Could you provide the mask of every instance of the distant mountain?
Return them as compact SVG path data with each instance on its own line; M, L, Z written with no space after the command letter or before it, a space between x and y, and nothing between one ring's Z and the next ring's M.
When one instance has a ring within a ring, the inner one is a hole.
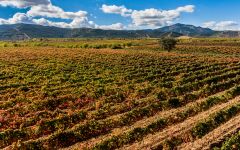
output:
M14 26L15 25L1 25L0 28L0 40L5 40L14 39L18 39L20 40L28 38L24 33L18 31Z
M195 37L240 37L240 32L236 31L215 31L208 28L197 27L192 25L178 24L173 25L153 30L149 29L145 30L104 30L100 29L82 28L70 29L54 27L29 24L15 24L13 25L0 25L0 40L19 40L35 38L147 38L174 37L186 36Z
M197 27L192 25L178 24L180 23L173 25L172 26L168 26L158 29L159 30L162 32L172 32L179 33L186 36L210 36L214 34L216 32L208 28Z
M217 37L223 37L227 38L236 37L240 37L240 31L216 31L214 35L212 36Z
M0 26L0 39L3 40L18 40L33 38L42 38L40 37L47 38L62 38L66 36L71 30L69 29L63 29L55 27L44 26L28 24L16 24L12 25L4 25Z
M165 37L174 37L174 38L183 36L185 35L177 32L173 32L171 31L169 32L162 32L164 33L160 36ZM156 31L155 30L155 32L156 32Z

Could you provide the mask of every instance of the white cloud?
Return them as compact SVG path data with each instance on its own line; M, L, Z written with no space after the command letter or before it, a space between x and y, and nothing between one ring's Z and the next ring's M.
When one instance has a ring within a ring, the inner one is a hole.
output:
M39 18L41 19L33 19L32 21L36 24L45 26L49 26L64 27L68 27L69 24L68 24L64 22L53 22L48 20L44 18Z
M107 25L98 26L96 27L102 29L107 30L121 30L125 29L125 26L121 23L115 23L117 24Z
M139 10L134 10L131 16L133 23L133 25L138 26L144 26L155 27L159 27L171 24L178 18L180 17L181 13L186 12L191 13L189 12L194 12L194 6L192 5L188 5L183 7L178 7L177 9L171 10L160 10L152 8L138 11Z
M32 22L39 25L48 26L53 26L63 28L83 28L81 27L95 28L96 25L91 21L88 21L87 18L83 19L75 19L71 22L70 23L62 22L55 22L48 20L44 18L39 18L41 19L35 19L31 20L34 21Z
M216 22L214 21L211 21L203 23L203 27L206 28L213 28L216 24Z
M62 9L59 7L51 5L53 4L49 4L47 5L42 5L32 6L30 10L27 13L28 16L35 17L41 16L42 17L56 18L67 19L84 18L87 16L87 12L86 11L70 12L66 12Z
M187 5L183 7L178 7L176 10L176 11L181 12L187 12L191 13L195 11L194 10L195 6L193 5Z
M0 0L0 6L6 7L7 6L15 7L20 8L25 8L38 5L47 5L51 3L50 0Z
M31 18L30 18L24 13L16 13L12 18L6 19L1 19L0 17L0 24L10 24L25 23L32 23Z
M125 6L107 5L104 4L100 9L105 13L112 14L117 14L122 16L131 18L132 23L126 27L121 23L117 23L110 25L98 25L88 19L88 12L84 11L71 12L65 11L61 8L52 4L50 0L0 0L0 6L7 7L7 6L12 7L16 7L20 9L24 9L28 8L26 13L16 13L12 18L6 19L0 18L0 24L7 24L26 23L42 25L49 26L53 26L65 28L76 28L87 27L92 28L111 29L115 30L128 29L140 29L144 27L149 28L153 28L160 27L166 25L172 24L176 19L180 17L181 13L185 12L189 13L194 12L194 6L190 5L179 7L173 10L161 10L152 8L143 10L134 10L126 8ZM68 22L61 21L56 23L49 18L68 19Z
M122 16L127 17L131 17L132 21L132 27L134 26L139 27L137 26L142 26L154 28L155 27L159 27L171 24L178 18L180 17L181 13L187 12L185 13L190 13L194 12L194 10L195 6L191 5L187 5L182 7L179 7L173 10L161 10L152 8L143 10L134 10L128 9L124 6L120 6L112 5L109 6L104 4L101 9L105 13L119 14Z
M212 21L207 22L203 23L203 27L210 28L214 30L239 30L239 24L237 22L233 21L222 21L218 22Z
M113 14L120 14L120 15L125 17L127 16L131 16L132 10L130 9L128 9L124 6L109 5L107 5L103 4L101 8L101 9L104 13Z
M49 26L53 26L65 28L72 28L89 27L93 28L96 26L92 21L88 21L88 17L86 16L89 14L85 11L71 12L67 12L65 11L61 8L57 6L52 5L51 1L49 0L0 0L0 5L5 7L8 6L20 8L25 8L30 7L29 11L25 13L16 13L13 17L8 19L4 19L0 18L0 24L9 24L26 23L42 25ZM46 18L35 19L35 17L60 18L58 19L68 19L73 20L69 23L63 22L55 22L45 19Z

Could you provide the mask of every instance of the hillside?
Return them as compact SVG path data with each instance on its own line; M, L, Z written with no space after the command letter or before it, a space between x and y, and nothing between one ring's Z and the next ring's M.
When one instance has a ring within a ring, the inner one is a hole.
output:
M157 29L153 30L147 29L149 30L106 30L98 29L84 28L72 29L60 28L48 26L44 26L28 24L17 24L13 25L0 25L0 40L19 40L33 38L148 38L146 37L156 38L168 36L173 37L185 36L198 37L212 37L210 36L218 37L239 37L239 32L231 31L214 31L210 29L206 28L198 27L192 25L178 24Z
M180 23L173 25L172 26L168 26L158 29L159 30L162 32L174 32L187 36L210 36L214 34L216 32L208 28L197 27L192 25L178 24Z

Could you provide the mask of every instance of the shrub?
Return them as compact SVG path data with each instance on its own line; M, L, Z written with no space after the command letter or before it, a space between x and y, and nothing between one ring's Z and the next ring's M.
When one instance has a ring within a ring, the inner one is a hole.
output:
M188 93L184 95L184 97L185 101L190 102L188 101L192 101L198 98L198 95L193 93Z
M126 43L127 48L128 47L130 47L134 44L130 43Z
M88 44L84 44L83 47L84 48L89 48L89 45Z
M178 139L177 137L175 137L171 138L171 139L166 141L165 144L167 148L168 149L172 150L176 148L176 146L181 144L182 143L183 143L182 139Z
M177 42L178 41L173 38L161 38L163 39L159 40L159 43L160 45L163 49L168 51L169 52L173 49L174 49L177 43Z
M13 47L20 47L20 45L16 43L15 44L14 42Z
M228 93L230 94L234 97L240 94L240 87L236 87L231 91Z
M228 139L224 142L221 148L222 149L231 149L236 150L240 148L240 130L239 132Z
M217 124L220 124L225 121L225 115L224 111L219 111L221 112L218 112L214 118L214 122Z
M122 46L119 44L113 44L112 46L111 44L111 49L122 49Z
M161 90L157 95L157 97L159 101L163 101L167 100L167 93L165 91Z
M201 138L202 137L211 130L211 124L212 124L211 120L207 122L202 122L198 124L198 125L194 127L192 131L192 135L195 137Z
M22 88L21 86L21 91L28 92L30 89L28 87L24 86Z
M8 46L5 42L3 45L3 47L7 47Z
M168 104L172 107L179 107L181 104L180 99L176 97L174 97L168 100Z

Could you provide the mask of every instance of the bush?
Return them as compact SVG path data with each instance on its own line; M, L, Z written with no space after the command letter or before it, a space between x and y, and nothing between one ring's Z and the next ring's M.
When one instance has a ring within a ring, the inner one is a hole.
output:
M119 44L113 44L112 46L111 44L111 49L122 49L122 46Z
M159 40L159 43L163 49L168 51L169 52L173 49L174 49L177 43L177 42L178 41L173 38L161 38L163 39Z
M134 44L130 43L126 43L127 48L128 47L130 47Z
M240 130L239 132L228 139L224 142L221 148L222 149L231 149L236 150L240 148Z
M240 93L240 87L236 86L238 87L236 87L231 91L228 93L230 94L234 97L239 95Z
M28 92L30 89L28 87L24 86L20 88L22 90L20 91Z
M184 99L187 103L188 102L192 101L198 98L198 95L193 93L188 93L184 95Z
M179 100L177 97L173 97L175 98L172 98L168 100L168 104L172 107L177 107L181 106L180 98Z
M15 43L14 42L13 47L20 47L20 44Z
M89 48L89 45L88 44L84 44L83 47L84 48Z
M206 122L202 122L198 124L198 125L193 128L192 133L193 136L199 138L203 137L207 133L210 131L212 126L211 125L213 124L211 120L210 120Z
M176 146L181 144L182 142L183 144L183 140L181 139L176 138L178 137L175 137L171 138L172 139L166 141L165 143L167 148L168 149L172 150L176 148Z
M165 91L161 90L157 95L157 97L159 101L163 101L167 100L167 93Z
M7 47L8 46L5 42L3 45L3 47Z

